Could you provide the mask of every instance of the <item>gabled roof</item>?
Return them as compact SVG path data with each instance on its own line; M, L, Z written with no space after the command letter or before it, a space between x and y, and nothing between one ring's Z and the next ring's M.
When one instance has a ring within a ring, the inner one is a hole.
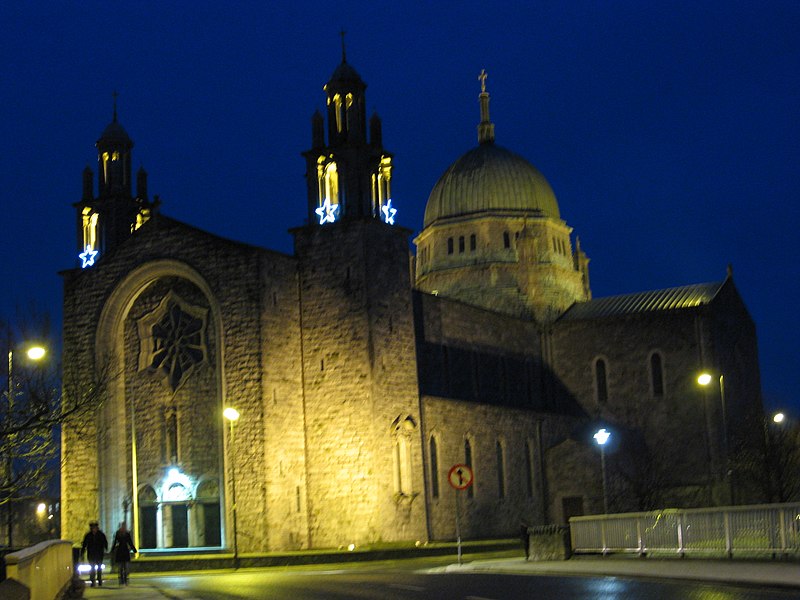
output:
M573 304L559 319L559 321L589 319L619 316L650 312L692 308L710 303L716 297L726 281L696 284L666 289L649 291L594 299L590 301Z

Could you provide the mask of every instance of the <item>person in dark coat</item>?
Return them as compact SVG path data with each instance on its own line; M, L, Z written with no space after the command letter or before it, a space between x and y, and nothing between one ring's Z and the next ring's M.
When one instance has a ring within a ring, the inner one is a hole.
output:
M99 525L97 521L91 521L89 524L90 529L83 539L81 550L82 555L85 553L90 566L90 577L91 587L94 587L96 577L100 587L102 584L102 565L105 552L108 548L108 543L105 534L99 529Z
M114 536L111 549L112 558L117 565L119 581L119 585L128 585L129 565L131 558L131 552L136 553L137 549L134 545L130 532L128 530L125 522L121 522L119 528Z
M528 524L522 522L520 525L520 538L522 542L524 550L526 562L530 557L530 541L529 528Z

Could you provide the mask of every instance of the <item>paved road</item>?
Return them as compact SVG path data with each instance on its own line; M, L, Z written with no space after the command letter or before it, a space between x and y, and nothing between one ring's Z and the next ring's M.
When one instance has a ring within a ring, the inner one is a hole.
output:
M722 583L708 583L650 580L631 580L613 577L570 577L473 572L452 572L430 573L397 569L377 570L344 570L288 569L195 575L156 576L136 581L136 585L152 585L176 599L223 600L271 600L275 599L310 600L324 599L437 600L455 599L472 600L513 600L526 598L565 600L623 600L634 599L657 600L786 600L800 597L797 589L765 589L752 586L733 586Z

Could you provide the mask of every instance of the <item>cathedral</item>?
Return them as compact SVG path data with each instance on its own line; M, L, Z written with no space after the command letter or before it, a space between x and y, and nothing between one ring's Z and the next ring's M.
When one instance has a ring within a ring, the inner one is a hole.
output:
M66 539L79 540L89 519L98 519L107 532L126 519L143 553L164 551L252 553L407 542L497 537L515 534L520 524L563 523L575 515L666 506L696 506L757 501L760 493L735 467L736 450L759 443L746 435L762 417L755 327L729 273L720 281L592 299L587 256L562 215L549 181L529 161L496 143L484 72L480 78L478 144L461 155L433 185L413 253L408 250L412 232L394 224L399 200L392 197L393 155L384 148L380 117L366 114L365 83L344 56L325 86L326 114L314 113L306 162L307 222L291 230L295 251L290 255L226 239L168 217L148 194L146 172L131 170L133 142L115 114L97 142L98 171L84 170L82 198L76 204L76 265L64 273L64 363L77 368L79 379L64 386L65 399L75 393L69 386L101 386L103 399L91 418L64 424L62 435L62 531ZM598 428L611 433L607 447L595 444ZM710 387L696 384L701 370L714 374Z

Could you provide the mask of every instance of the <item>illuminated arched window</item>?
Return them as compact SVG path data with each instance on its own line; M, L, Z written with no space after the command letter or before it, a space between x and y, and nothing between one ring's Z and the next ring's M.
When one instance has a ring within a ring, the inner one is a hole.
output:
M338 204L338 199L339 195L338 188L338 174L336 162L330 162L325 169L325 194L332 204L334 203Z
M336 121L337 132L341 133L343 129L344 118L342 98L339 94L335 94L333 98L334 108L335 117Z
M606 361L602 358L596 358L594 365L595 393L597 402L603 404L607 402L608 398L607 368Z
M98 213L93 213L89 207L85 207L82 212L83 245L84 250L88 247L93 250L97 249L97 227L99 215Z
M662 396L664 392L663 361L660 353L656 352L653 352L650 357L650 365L651 387L653 396Z
M353 97L352 93L348 93L345 98L345 108L344 106L347 129L348 131L353 129L352 119L356 118L354 113L350 110L353 105Z

